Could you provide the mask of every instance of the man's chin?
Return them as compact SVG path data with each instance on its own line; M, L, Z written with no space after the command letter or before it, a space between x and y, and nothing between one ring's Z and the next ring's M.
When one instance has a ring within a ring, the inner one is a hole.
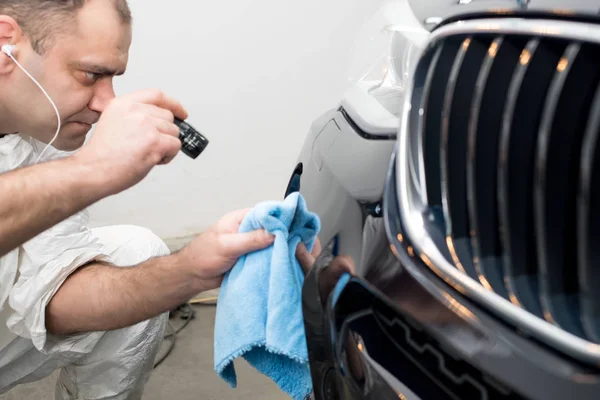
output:
M83 141L77 142L78 143L72 141L68 143L54 144L53 145L54 148L60 151L67 152L73 152L78 150L85 144L85 140L81 140Z
M69 152L75 151L81 148L85 143L88 134L92 127L91 125L80 123L69 123L62 129L57 139L53 145L57 150Z

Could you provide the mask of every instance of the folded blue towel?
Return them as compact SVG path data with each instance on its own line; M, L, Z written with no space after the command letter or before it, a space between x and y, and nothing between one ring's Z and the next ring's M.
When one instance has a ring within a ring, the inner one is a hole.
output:
M298 192L290 194L283 202L265 202L259 204L247 214L240 227L240 233L263 228L275 235L275 241L269 248L241 257L230 272L226 275L220 290L216 314L214 348L215 371L232 387L236 387L237 381L233 361L241 356L255 368L275 382L281 390L297 400L305 400L311 393L312 387L302 312L301 297L304 275L295 255L296 247L301 241L311 251L320 228L318 216L308 211L303 197Z

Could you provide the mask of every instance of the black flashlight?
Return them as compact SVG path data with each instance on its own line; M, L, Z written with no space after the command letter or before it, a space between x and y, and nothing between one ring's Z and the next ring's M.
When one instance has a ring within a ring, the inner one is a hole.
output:
M179 135L182 145L181 151L185 154L195 160L205 149L209 143L208 139L186 122L179 119L175 118L174 123L178 126L180 131Z

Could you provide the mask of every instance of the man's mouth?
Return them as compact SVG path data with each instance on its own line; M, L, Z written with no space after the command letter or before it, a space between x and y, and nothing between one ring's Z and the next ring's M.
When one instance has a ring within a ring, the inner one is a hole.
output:
M91 116L91 118L82 120L78 120L72 121L72 122L89 126L92 126L98 122L99 118L94 118L96 117Z
M73 121L78 124L84 125L91 128L94 123L95 125L95 122L89 123L91 122L77 121Z

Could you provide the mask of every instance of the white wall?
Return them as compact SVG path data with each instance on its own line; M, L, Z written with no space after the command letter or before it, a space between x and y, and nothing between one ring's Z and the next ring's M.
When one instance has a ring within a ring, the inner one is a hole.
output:
M96 226L129 223L147 226L164 238L180 237L200 232L228 211L251 206L262 200L281 199L310 124L315 118L338 102L346 86L348 66L355 34L380 2L369 0L235 0L231 1L177 0L131 0L134 17L134 38L127 74L116 81L117 94L148 87L158 87L181 101L190 113L189 121L212 141L206 152L194 161L181 154L172 164L154 170L145 181L130 190L102 201L91 208L92 223Z

